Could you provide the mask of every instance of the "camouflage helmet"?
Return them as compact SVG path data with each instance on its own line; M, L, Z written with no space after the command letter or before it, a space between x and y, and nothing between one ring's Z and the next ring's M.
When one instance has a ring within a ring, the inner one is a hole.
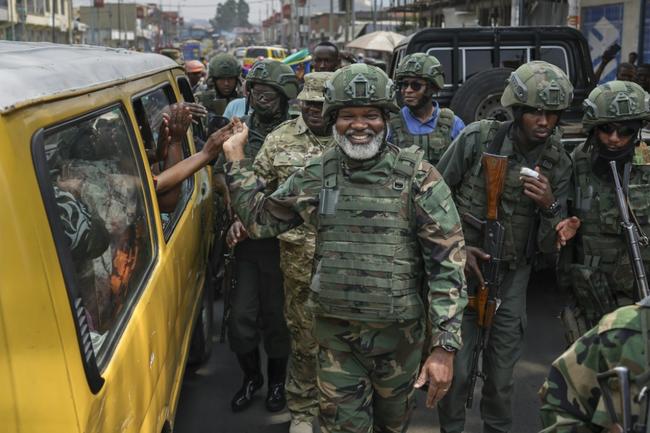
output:
M395 90L392 80L380 69L374 66L361 63L349 65L337 70L327 82L325 86L325 100L323 108L323 117L327 118L331 113L345 106L373 106L397 113L399 109L394 99Z
M209 63L209 77L216 79L223 78L240 77L242 70L242 68L239 62L233 55L225 53L220 53L212 58Z
M583 102L584 113L583 118L583 128L588 133L594 126L602 124L632 120L639 120L646 121L650 120L650 97L641 86L633 82L621 81L610 81L610 82L597 86Z
M246 79L246 87L249 92L254 84L264 84L272 87L278 91L288 99L293 99L297 96L299 88L298 80L292 68L288 65L276 60L270 59L265 59L259 61L254 64L248 73Z
M444 76L441 64L436 57L423 53L416 53L405 56L398 66L396 73L396 79L401 79L405 77L419 77L428 80L440 89L444 88Z
M333 74L332 72L312 72L304 76L304 84L303 88L296 98L299 100L319 102L324 102L324 95L325 83L330 79Z
M501 99L501 106L506 107L521 105L543 110L556 111L563 110L569 107L573 98L573 86L564 72L556 66L543 61L533 61L522 65L513 72L507 80L507 84Z

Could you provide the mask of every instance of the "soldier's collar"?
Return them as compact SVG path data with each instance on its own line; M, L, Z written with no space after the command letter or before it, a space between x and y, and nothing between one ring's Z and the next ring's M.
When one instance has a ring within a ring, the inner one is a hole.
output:
M296 119L295 131L295 135L301 135L309 131L309 129L306 124L301 113Z

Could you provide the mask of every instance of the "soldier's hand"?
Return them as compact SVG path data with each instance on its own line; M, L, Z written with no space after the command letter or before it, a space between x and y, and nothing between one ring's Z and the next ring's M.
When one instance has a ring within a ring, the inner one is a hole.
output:
M227 139L223 146L224 155L229 162L241 160L245 158L244 151L244 147L248 140L248 128L245 123L242 123L237 117L233 117L233 135Z
M200 104L196 103L186 102L182 102L183 107L189 109L190 114L192 119L192 122L197 123L199 119L207 117L208 112L206 108Z
M237 219L229 228L226 237L226 242L229 248L233 248L235 246L240 242L246 239L248 235L246 230L242 223Z
M559 250L571 239L575 236L581 224L581 220L577 217L573 216L560 221L555 228L557 235L556 244L556 248Z
M433 408L447 393L451 384L453 376L453 371L454 353L447 351L440 347L436 347L426 360L415 383L415 388L421 388L425 383L429 382L427 394L426 405L429 408Z
M490 255L486 253L480 248L470 246L466 246L466 258L465 273L468 278L472 273L479 281L480 285L484 285L485 283L483 276L481 271L480 262L490 260Z
M524 190L523 194L530 198L542 209L547 209L552 205L555 200L548 178L541 173L539 167L535 167L535 171L539 172L539 177L536 179L530 176L521 176L520 179L522 181Z

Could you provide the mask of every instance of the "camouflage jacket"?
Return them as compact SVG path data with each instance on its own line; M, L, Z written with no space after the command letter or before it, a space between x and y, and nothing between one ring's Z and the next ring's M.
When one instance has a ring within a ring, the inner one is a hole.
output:
M572 292L579 307L586 316L590 326L595 325L602 316L620 306L632 303L636 295L634 276L627 251L626 242L620 226L620 219L613 182L608 165L605 161L598 161L595 169L592 159L592 148L585 143L575 149L572 155L573 163L573 178L574 186L569 208L571 214L580 218L581 225L577 234L570 246L573 250L563 252L563 261L560 265L563 273L571 278ZM629 179L628 196L631 220L639 223L640 234L650 232L650 166L632 163ZM646 268L650 263L650 249L641 245L641 252ZM623 169L619 167L620 176L623 176Z
M310 159L320 155L329 144L330 137L318 137L309 130L302 117L294 119L285 122L267 136L254 162L254 172L261 178L273 189L288 178L297 170L305 166ZM311 270L315 249L316 234L313 228L304 224L278 236L281 241L281 265L285 278L289 277L308 285L311 277Z
M461 342L460 327L462 312L467 302L463 270L465 261L464 242L459 219L449 190L437 171L428 162L421 162L416 171L411 197L417 237L423 262L423 278L426 283L425 290L433 329L432 347L447 345L458 348ZM315 227L319 225L319 197L323 184L323 170L320 158L315 158L303 169L298 170L271 195L266 198L262 192L263 181L255 176L249 159L229 164L227 178L234 207L252 237L272 237L307 222ZM373 159L359 163L342 158L344 176L352 182L379 183L391 173L399 151L397 147L389 145ZM321 314L316 306L315 315ZM386 321L395 319L387 316ZM420 317L425 313L421 309Z
M526 153L519 150L516 144L507 133L498 154L509 156L507 175L498 212L500 221L506 228L503 258L506 263L505 269L512 269L531 259L530 254L536 251L544 253L554 253L556 236L555 226L566 213L566 202L571 182L571 159L561 146L559 133L554 133L543 146L539 146ZM498 121L482 120L466 127L450 146L436 166L453 192L458 209L461 214L467 212L481 219L485 217L486 196L483 176L481 172L481 156L487 149L500 125ZM531 199L524 195L519 171L522 166L533 168L539 164L542 173L549 179L554 197L559 201L562 211L559 215L552 217L545 216ZM468 224L463 226L467 245L481 247L483 238L480 231ZM534 222L539 214L539 224L536 233L530 233L535 229ZM528 245L530 240L535 240L532 244Z
M632 397L637 396L640 390L638 385L634 383L634 378L647 371L649 366L645 356L647 348L642 329L649 316L647 308L631 305L619 309L603 317L597 326L593 328L576 341L569 349L553 362L549 374L540 391L540 396L542 401L541 416L543 428L542 433L573 433L606 432L611 423L596 376L617 366L626 366L629 370L632 382L631 389ZM610 381L610 389L615 406L619 408L620 395L616 381ZM637 421L642 407L632 398L632 423Z

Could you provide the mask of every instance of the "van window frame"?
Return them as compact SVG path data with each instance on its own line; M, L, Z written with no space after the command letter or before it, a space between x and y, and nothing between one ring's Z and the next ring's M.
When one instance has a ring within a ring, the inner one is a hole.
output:
M53 239L70 306L85 374L91 392L96 395L104 385L102 374L109 365L116 348L132 316L133 312L149 282L159 254L159 242L155 229L154 210L148 176L132 123L126 106L120 101L68 119L50 126L41 128L34 133L31 143L31 152L37 180ZM58 213L45 153L45 133L66 128L74 124L98 117L118 108L122 113L135 160L135 164L141 183L147 215L149 238L152 248L152 254L139 285L134 288L135 293L125 306L125 313L117 319L111 336L107 339L105 348L100 357L96 356L90 340L90 333L87 328L85 315L77 310L81 305L81 297L74 270L74 262L68 249L64 232L60 219L54 217Z
M183 204L182 208L178 209L178 217L165 226L163 230L164 242L169 243L181 218L185 214L189 204L196 193L196 189L195 174L185 179L190 181L189 189L192 191L187 197ZM131 106L137 118L135 101L158 90L162 89L166 96L170 99L172 104L181 102L176 97L173 87L171 82L166 81L136 94L131 97ZM184 150L188 150L185 159L193 154L187 136L187 132L183 139L183 144ZM151 125L148 125L148 120L146 118L150 133L151 131ZM143 132L138 128L142 139Z

